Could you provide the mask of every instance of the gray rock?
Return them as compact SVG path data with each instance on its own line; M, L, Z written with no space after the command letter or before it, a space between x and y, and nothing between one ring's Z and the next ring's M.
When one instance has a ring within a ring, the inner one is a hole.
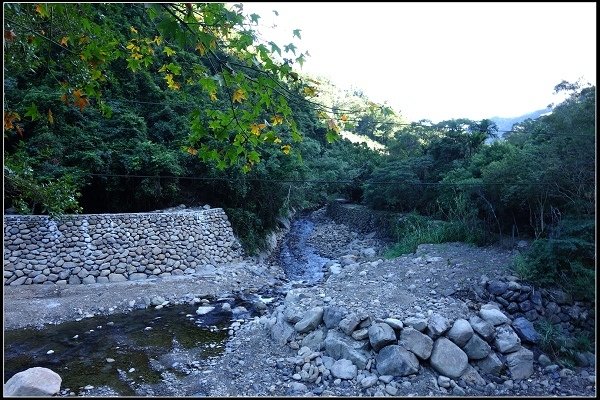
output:
M338 325L341 330L347 335L351 335L352 333L360 323L361 321L360 317L356 314L350 314L341 320Z
M538 358L538 362L542 368L552 364L552 362L549 357L544 354L540 354L540 355Z
M336 327L344 317L345 312L343 308L335 306L329 306L324 308L323 320L326 327L330 329Z
M463 350L467 355L469 359L473 360L477 360L485 358L490 352L491 348L489 344L485 341L477 334L473 334L472 338L464 345Z
M375 375L370 375L372 376L368 376L362 379L360 382L361 387L365 389L374 386L378 381L378 377Z
M486 384L486 382L476 370L470 365L468 365L464 373L462 374L460 379L464 381L467 385L471 386L475 386L484 387Z
M511 327L504 325L497 328L496 329L495 347L502 353L508 353L516 351L520 349L521 345L521 341L518 336Z
M502 372L503 368L503 364L499 357L494 352L490 352L487 357L484 358L475 362L476 365L482 372L487 374L498 375Z
M351 337L356 340L361 340L368 339L369 335L369 329L367 328L361 328L363 329L359 329L352 332Z
M421 359L424 360L428 359L430 357L433 347L433 340L426 335L411 327L407 327L402 330L400 337L399 344L414 354Z
M403 324L401 320L394 318L386 318L384 321L385 323L389 325L396 331L398 331L402 329L403 328Z
M495 331L493 325L477 316L472 316L469 321L474 331L480 335L483 339L489 342L494 338Z
M324 339L327 335L323 329L317 329L306 336L302 339L301 346L303 347L307 347L314 351L321 351L324 347Z
M556 303L560 305L569 305L573 303L573 300L571 295L559 289L555 289L547 291L550 299L551 299Z
M488 282L487 290L492 294L498 296L502 295L508 289L508 285L506 283L496 280Z
M532 323L526 319L522 317L517 317L513 322L512 327L519 337L523 342L528 343L537 344L541 338L541 336L535 329Z
M512 378L516 380L525 379L529 377L533 374L533 352L525 348L521 347L518 351L512 353L506 356L506 362Z
M451 340L458 346L462 348L471 338L473 335L473 330L470 324L467 320L463 319L457 319L450 330L447 334L447 337Z
M96 278L93 276L89 275L82 279L82 283L85 284L92 284L96 283Z
M304 314L302 319L296 323L294 327L296 331L300 333L304 333L309 332L315 329L319 326L322 321L324 311L322 307L315 307Z
M12 376L4 385L4 396L52 396L59 392L62 380L58 374L47 368L37 367L33 367Z
M81 284L81 282L80 278L75 275L71 275L68 280L68 284Z
M10 283L10 286L16 286L24 284L24 283L27 278L27 276L21 276Z
M205 315L209 313L215 309L215 307L213 306L201 306L196 310L196 314L199 315ZM159 305L163 303L161 302L155 302L153 298L151 305ZM157 304L154 303L159 303Z
M115 273L112 273L108 275L108 278L110 282L122 282L127 280L127 279L124 275Z
M382 348L376 357L376 364L377 372L381 375L406 376L417 373L419 369L419 362L415 355L402 347L397 345L392 345Z
M353 379L357 376L357 367L350 360L346 359L340 359L335 361L331 368L332 375L336 378L344 379L348 380Z
M129 279L132 281L143 280L147 279L147 275L144 273L133 273L129 275Z
M375 249L371 248L367 248L362 250L362 254L366 257L373 257L377 254L376 253Z
M307 391L308 389L306 385L300 382L291 382L289 387L292 392L298 393L302 393Z
M431 366L440 374L453 378L459 378L464 372L468 364L468 358L466 353L448 339L444 337L441 337L435 341L430 359Z
M435 313L430 316L427 328L428 328L428 334L434 339L440 336L447 331L450 327L450 322L447 318Z
M426 319L414 317L408 317L403 321L404 325L406 325L411 327L421 332L422 332L427 328L427 324L428 324Z
M384 323L374 323L369 327L368 332L369 340L371 345L376 352L383 348L387 346L395 343L397 339L394 331L388 324Z
M340 359L344 358L350 360L360 369L364 369L369 359L369 353L367 350L369 345L367 341L356 341L341 333L330 329L325 340L325 353L335 359Z
M35 276L33 279L33 283L37 284L42 283L46 281L47 281L47 276L46 276L42 274Z
M510 319L503 313L499 310L492 308L484 308L482 307L479 313L481 318L495 326L510 322Z

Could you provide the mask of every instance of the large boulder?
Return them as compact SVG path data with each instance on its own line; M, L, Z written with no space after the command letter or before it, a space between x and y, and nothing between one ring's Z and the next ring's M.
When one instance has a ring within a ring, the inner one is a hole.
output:
M430 316L429 321L427 327L427 331L428 335L434 339L440 336L447 331L450 327L450 322L447 318L435 313Z
M276 316L276 321L271 328L271 335L272 339L280 345L284 345L295 336L296 330L286 321L282 312L278 312Z
M431 338L415 329L410 327L402 329L400 336L399 344L408 350L416 355L419 359L425 360L429 358L431 354L433 347L433 341Z
M541 336L535 329L532 323L528 320L522 317L517 317L513 322L512 326L514 330L522 341L525 342L534 344L538 343L541 338Z
M465 345L463 348L463 350L467 355L469 359L473 360L477 360L485 358L489 354L491 350L490 345L486 342L477 334L473 334L471 338Z
M369 340L372 347L376 352L383 348L387 346L395 343L397 339L394 331L388 324L384 323L374 323L369 327L368 332Z
M506 362L512 378L516 380L525 379L529 377L533 374L533 352L525 348L521 347L518 351L512 353L506 356Z
M481 318L495 326L507 323L510 323L510 320L503 312L496 308L492 307L488 307L487 308L485 304L481 309L479 313Z
M435 341L430 359L430 364L438 373L451 378L458 378L464 373L468 365L468 359L467 354L447 338L441 337Z
M4 385L4 396L8 397L13 396L52 396L59 392L62 380L58 374L48 368L38 367L34 367L18 373L11 377Z
M492 341L495 333L494 326L490 323L477 316L471 316L469 321L474 331L480 335L484 339L488 342Z
M495 344L497 349L502 353L508 353L516 351L521 348L521 342L517 334L513 330L510 326L504 325L496 328L496 333Z
M473 330L471 326L467 320L463 319L457 319L446 336L458 346L462 348L471 338L473 335Z
M301 320L296 323L294 327L296 331L300 333L304 333L309 332L317 328L321 323L324 311L322 307L316 307L306 312L305 312Z
M325 324L325 326L329 329L337 327L340 321L343 319L345 312L343 308L335 306L329 306L324 308L323 320Z
M325 353L335 359L347 359L353 362L359 369L364 369L369 359L369 353L367 349L369 345L367 341L356 341L341 333L336 331L330 330L325 339Z
M390 345L381 349L376 358L376 366L377 370L380 375L405 376L417 373L419 369L419 362L415 355L402 347L397 345Z
M354 379L357 375L357 367L350 360L346 359L342 359L335 361L331 368L331 372L334 377L337 378L349 380Z

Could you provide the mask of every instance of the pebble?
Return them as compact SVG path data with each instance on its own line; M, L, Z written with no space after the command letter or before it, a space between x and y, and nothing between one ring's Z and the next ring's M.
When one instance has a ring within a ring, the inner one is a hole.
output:
M48 354L49 355L54 353L54 350L48 350L46 354Z
M110 358L106 358L106 362L111 363L115 362L115 359Z
M135 372L135 368L131 368L127 371L130 373L131 373Z

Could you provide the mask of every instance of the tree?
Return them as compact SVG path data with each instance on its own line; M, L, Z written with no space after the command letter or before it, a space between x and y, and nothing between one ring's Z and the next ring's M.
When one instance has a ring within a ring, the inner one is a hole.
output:
M203 96L215 106L190 110L190 132L183 150L222 168L236 166L246 173L260 161L265 148L272 147L287 155L302 138L289 103L290 99L314 97L316 90L314 84L305 81L292 69L304 62L307 53L299 52L293 42L281 47L273 42L261 42L255 29L261 16L244 14L242 3L229 7L222 3L129 4L62 4L46 3L30 4L8 3L4 5L5 19L5 70L8 76L20 79L44 80L62 102L81 111L94 105L108 118L113 112L109 97L113 67L124 62L129 70L136 73L147 71L162 78L162 87L178 92L185 86L192 88L198 96ZM57 121L53 108L43 109L36 104L9 104L4 107L4 130L23 135L23 119ZM328 140L336 140L339 126L334 116L323 115ZM294 29L293 36L299 39L302 33ZM198 57L185 56L193 51Z

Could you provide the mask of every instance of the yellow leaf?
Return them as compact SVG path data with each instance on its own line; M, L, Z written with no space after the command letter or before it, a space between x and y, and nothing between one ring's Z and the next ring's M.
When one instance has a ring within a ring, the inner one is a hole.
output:
M201 56L204 56L206 52L206 49L203 43L198 43L195 48L197 50L198 50Z
M65 36L60 40L60 44L64 46L67 46L68 45L69 37L67 36Z
M303 88L304 95L311 96L311 97L316 95L316 90L314 87L310 86L307 86Z
M6 130L14 128L13 123L14 120L18 121L21 119L19 114L15 112L9 111L8 112L4 112L4 130Z
M80 108L80 111L82 111L84 107L88 106L89 105L89 101L85 96L84 98L85 94L80 90L82 89L78 89L73 92L74 99L75 97L74 104Z
M215 91L211 91L213 92L210 92L209 96L210 96L211 101L215 101L217 100L217 96Z
M138 53L134 53L130 56L133 58L137 60L139 60L140 59L144 57L140 54Z
M233 97L233 102L237 102L241 103L242 101L242 100L246 99L246 95L244 90L240 88L238 88L234 93L232 97Z
M276 115L271 118L271 119L273 126L284 123L283 122L283 117L279 115Z
M136 48L138 46L134 45L136 44L130 43L126 46L127 49L132 50Z
M281 149L284 154L289 154L291 149L291 146L289 145L285 145L281 146Z
M344 122L348 120L348 116L344 114L341 116L341 120L344 121Z
M48 108L48 120L51 125L54 123L53 115L50 108L49 110Z
M60 97L60 100L64 102L67 106L69 103L69 101L66 93L64 94Z
M158 71L159 72L164 72L168 69L167 68L166 64L162 66Z
M198 152L199 151L191 147L189 147L185 150L190 154L193 155L197 155Z
M180 88L180 84L179 84L173 80L173 75L171 74L166 74L165 79L167 82L169 88L175 90L179 90Z
M131 32L136 34L139 32L132 26L131 25L130 30Z
M155 45L160 45L162 42L162 38L159 36L155 36L154 41L157 44Z
M209 44L209 45L211 49L215 49L217 45L216 41L213 39Z
M82 36L79 40L79 44L85 44L90 42L90 39L86 36Z
M277 144L282 143L282 140L280 138L276 138L272 141Z
M267 125L263 123L259 124L253 123L250 127L251 132L255 135L258 136L260 135L260 130L264 129L266 126Z

